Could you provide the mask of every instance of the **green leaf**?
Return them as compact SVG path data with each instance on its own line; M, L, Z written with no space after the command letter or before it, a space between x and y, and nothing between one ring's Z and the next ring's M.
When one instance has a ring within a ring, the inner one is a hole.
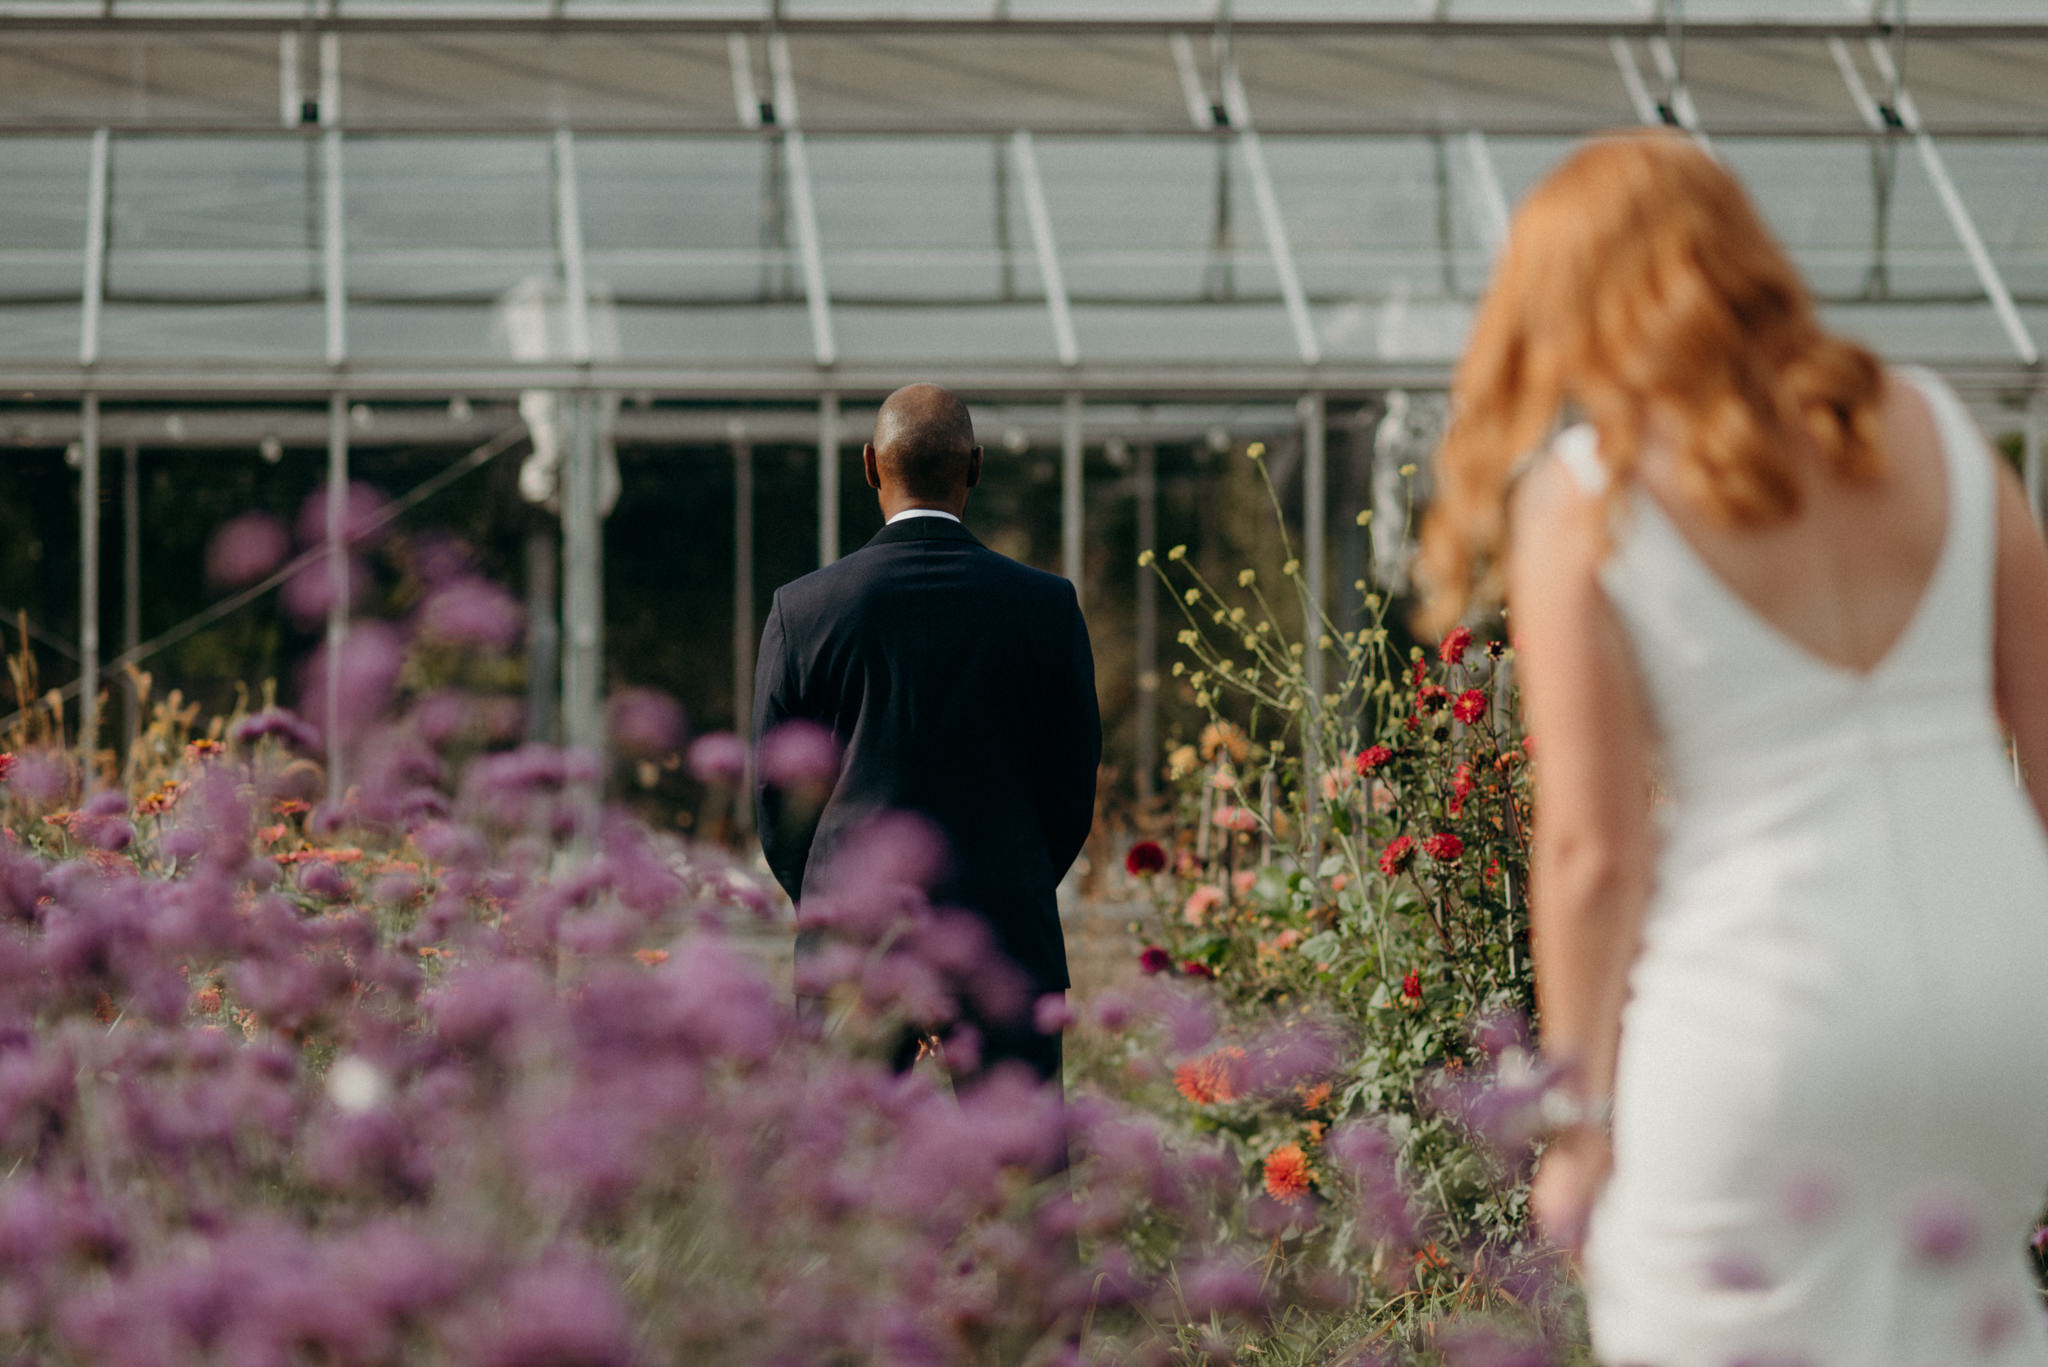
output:
M1317 875L1318 879L1328 879L1344 871L1346 864L1345 858L1341 854L1333 853L1326 856L1317 867Z

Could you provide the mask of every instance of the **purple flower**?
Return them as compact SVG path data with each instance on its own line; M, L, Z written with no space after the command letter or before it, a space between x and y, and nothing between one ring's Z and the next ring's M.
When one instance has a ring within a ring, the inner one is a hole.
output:
M692 777L701 783L714 786L730 786L738 784L745 775L747 762L747 747L740 738L727 731L700 736L690 744L686 757L686 766Z
M43 748L23 752L17 755L8 775L8 785L14 794L31 804L55 800L69 790L72 780L72 767L67 757L60 751Z
M685 730L685 718L682 706L666 693L651 688L627 688L613 694L607 707L609 731L615 747L627 755L662 755L674 751L681 743Z
M1033 1025L1038 1033L1050 1035L1060 1033L1075 1020L1075 1015L1064 992L1050 992L1039 997L1033 1007Z
M275 737L294 749L311 752L319 747L319 734L312 726L287 709L269 708L240 719L229 731L230 739L238 743L251 744L266 737Z
M1182 1271L1181 1290L1190 1320L1200 1323L1214 1315L1258 1320L1264 1317L1266 1302L1260 1276L1254 1269L1223 1260L1206 1260Z
M387 502L379 492L367 484L351 483L344 492L342 530L344 540L351 543L363 540L376 530ZM328 486L323 482L302 505L295 529L297 538L302 545L313 546L323 544L327 538L327 504Z
M1934 1266L1951 1266L1967 1261L1977 1248L1982 1232L1982 1218L1972 1194L1956 1184L1942 1182L1927 1186L1910 1197L1904 1213L1906 1244L1917 1258Z
M1460 1325L1446 1330L1439 1339L1446 1367L1547 1367L1552 1359L1543 1344L1510 1339L1496 1329L1481 1326L1471 1327Z
M223 587L240 587L261 579L281 564L289 550L289 538L281 522L267 514L253 512L240 515L222 524L210 539L206 553L206 571L209 581Z
M469 1357L476 1367L567 1367L627 1367L635 1361L630 1320L615 1283L596 1268L565 1255L513 1272L495 1300L496 1308L480 1327Z
M1119 1033L1129 1026L1133 1017L1133 1007L1126 997L1113 991L1106 991L1097 995L1090 1009L1091 1018L1097 1028L1110 1033Z
M342 735L321 737L330 751L354 737L369 723L383 713L397 685L403 662L403 642L395 630L380 623L359 623L352 626L338 656L337 678L338 716ZM302 675L303 713L325 725L329 684L328 647L324 644L314 652Z
M805 720L792 720L779 725L762 738L757 759L762 782L775 788L826 791L837 779L842 748L829 728Z
M502 651L517 643L523 630L525 613L522 604L502 587L475 575L455 579L434 590L419 610L419 632L424 638L445 643Z
M299 568L286 580L280 593L281 604L293 619L306 626L323 620L335 602L333 571L325 557L320 557ZM343 606L353 607L367 591L370 583L370 570L358 555L350 555L344 560L342 577Z

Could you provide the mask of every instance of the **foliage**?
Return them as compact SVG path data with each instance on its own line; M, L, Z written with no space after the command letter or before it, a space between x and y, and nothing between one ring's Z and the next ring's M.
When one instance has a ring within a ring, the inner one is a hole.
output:
M1233 593L1209 580L1177 548L1143 558L1178 596L1187 658L1173 667L1211 717L1203 732L1168 756L1178 793L1177 822L1164 842L1134 845L1128 865L1158 910L1142 965L1203 994L1219 1017L1217 1042L1181 1050L1174 1076L1186 1128L1227 1136L1252 1182L1306 1167L1310 1191L1284 1241L1289 1260L1363 1279L1356 1303L1381 1341L1420 1348L1478 1308L1565 1352L1579 1334L1559 1266L1526 1226L1526 1186L1540 1082L1524 1033L1534 1005L1527 942L1529 746L1516 727L1509 648L1459 627L1434 652L1398 657L1389 639L1387 601L1361 581L1362 626L1349 632L1314 611L1302 565L1289 552L1281 611L1253 570L1241 571ZM1279 1099L1246 1094L1231 1081L1243 1049L1279 1019L1319 1021L1340 1046L1326 1085ZM1385 1165L1376 1188L1323 1178L1355 1153L1365 1135ZM1315 640L1291 641L1283 621L1299 609Z
M47 1363L830 1364L1194 1363L1265 1350L1267 1361L1328 1361L1396 1343L1410 1301L1501 1303L1500 1292L1456 1291L1462 1253L1422 1209L1399 1163L1420 1140L1364 1117L1386 1093L1343 1076L1345 1031L1334 1017L1290 1015L1282 977L1244 998L1284 1008L1255 1029L1218 1017L1209 985L1165 975L1101 995L1074 1029L1085 1063L1070 1103L1000 1072L953 1095L935 1065L896 1070L906 1034L946 1029L945 1058L966 1068L975 1040L948 1025L959 1001L1059 1028L1064 999L1033 1001L993 963L980 923L929 905L919 888L936 860L929 830L881 824L849 853L818 916L833 942L801 966L798 986L825 1009L801 1013L767 966L788 929L753 871L602 804L594 756L515 742L501 657L516 636L506 599L460 573L418 588L404 624L357 623L341 655L306 672L307 722L261 692L224 717L165 695L121 768L66 751L62 706L26 679L0 794L0 1353ZM637 689L612 700L612 746L622 765L683 765L729 811L750 761L736 737L685 737L675 704ZM799 736L758 760L801 800L830 781L833 750ZM1272 887L1304 916L1356 915L1334 869ZM1187 1125L1185 1064L1206 1055L1227 1095ZM1361 1232L1344 1257L1322 1229L1325 1204ZM1186 948L1236 978L1230 940ZM1297 1147L1277 1157L1247 1136L1274 1135L1278 1115ZM352 782L328 801L326 763L340 756Z

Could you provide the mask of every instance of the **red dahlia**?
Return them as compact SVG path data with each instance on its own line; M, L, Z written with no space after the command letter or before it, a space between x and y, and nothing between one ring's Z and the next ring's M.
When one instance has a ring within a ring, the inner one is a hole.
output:
M1419 973L1412 971L1404 976L1401 989L1403 998L1409 1001L1419 1001L1423 995Z
M1361 775L1366 775L1386 764L1393 758L1393 752L1388 747L1375 744L1364 749L1356 756L1356 770Z
M1472 633L1468 627L1458 626L1448 633L1439 646L1439 658L1445 665L1455 665L1461 662L1472 641Z
M1162 947L1154 945L1148 945L1140 953L1140 966L1145 973L1154 975L1171 970L1172 962L1169 952Z
M1467 724L1477 723L1487 711L1488 701L1485 694L1477 689L1468 689L1459 695L1452 707L1453 714L1456 719Z
M1132 877L1142 877L1163 871L1167 866L1167 854L1159 842L1147 839L1134 843L1127 853L1125 863L1127 871Z
M1387 845L1379 856L1378 864L1381 871L1388 876L1394 876L1407 867L1414 857L1415 842L1411 837L1404 835L1396 838Z
M1422 844L1422 849L1434 859L1441 861L1449 861L1457 859L1464 851L1464 845L1460 837L1451 833L1439 833L1426 838Z

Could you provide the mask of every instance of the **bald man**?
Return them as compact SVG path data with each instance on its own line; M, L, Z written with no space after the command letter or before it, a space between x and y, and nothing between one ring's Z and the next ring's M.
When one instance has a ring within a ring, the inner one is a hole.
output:
M1090 643L1073 586L1063 578L1026 567L984 547L963 524L970 490L979 483L983 460L965 404L937 385L914 384L889 396L862 455L866 480L877 493L885 525L861 550L779 589L760 643L754 716L757 739L788 720L803 719L829 726L845 749L839 777L812 826L786 818L778 792L757 788L760 835L774 873L800 909L841 843L879 812L914 812L936 828L946 844L946 871L932 891L935 903L967 909L985 920L999 953L1024 977L1034 999L1069 986L1054 890L1082 847L1092 822L1101 737ZM1060 1037L1036 1031L1027 1015L1015 1020L973 1019L982 1069L1020 1061L1045 1079L1058 1078Z

